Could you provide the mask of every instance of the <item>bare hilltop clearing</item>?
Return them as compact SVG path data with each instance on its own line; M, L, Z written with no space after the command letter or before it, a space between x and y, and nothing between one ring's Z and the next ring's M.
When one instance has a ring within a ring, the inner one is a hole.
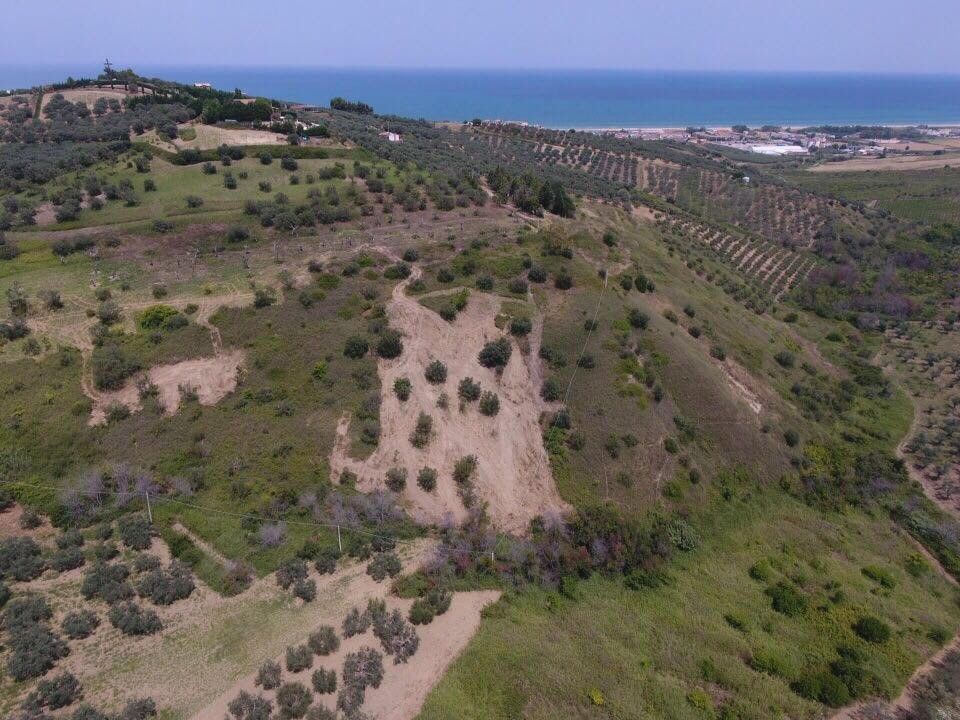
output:
M439 523L449 517L462 521L466 513L463 484L470 482L477 501L483 503L497 528L523 534L533 517L566 509L553 484L548 458L541 439L540 416L541 403L534 378L542 373L531 366L541 364L541 358L521 351L496 323L504 301L485 293L473 291L453 322L448 322L406 293L409 283L421 277L417 268L408 280L395 287L386 310L390 325L404 336L404 352L398 360L381 359L378 364L381 388L381 431L384 439L367 459L360 461L350 459L346 420L338 426L338 436L330 461L332 475L339 478L345 469L358 474L361 486L368 490L386 487L390 470L402 472L410 479L401 495L411 506L411 513L422 522ZM441 482L437 489L423 489L414 480L425 467L446 476L455 475L457 464L465 458L474 458L472 476L459 483ZM457 393L463 382L475 382L484 391L497 396L500 410L490 417ZM486 344L498 340L509 343L513 350L505 367L499 370L482 367L477 357ZM444 365L444 379L440 381L425 376L433 363ZM396 383L406 381L412 387L407 398L401 401L394 389ZM425 416L431 425L421 442L414 439ZM529 340L539 346L539 337Z

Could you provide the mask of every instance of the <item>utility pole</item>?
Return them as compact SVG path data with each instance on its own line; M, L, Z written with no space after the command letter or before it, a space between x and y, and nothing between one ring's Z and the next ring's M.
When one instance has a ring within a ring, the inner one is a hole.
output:
M338 545L340 553L342 554L343 550L342 545L340 526L338 523L337 528Z
M152 509L149 496L149 491L145 489L145 493L144 491L147 506L148 514L149 521L151 525L153 524Z

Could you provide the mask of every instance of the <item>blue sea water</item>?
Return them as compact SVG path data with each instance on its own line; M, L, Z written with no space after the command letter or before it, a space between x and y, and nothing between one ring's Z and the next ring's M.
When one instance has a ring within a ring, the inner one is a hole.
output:
M372 104L377 112L439 120L492 119L521 120L554 128L643 127L749 124L856 124L960 123L960 75L806 73L684 72L664 71L418 70L164 66L137 66L139 73L186 82L209 82L221 89L241 88L246 93L322 105L338 95ZM64 78L96 75L100 67L0 67L0 87L20 87Z

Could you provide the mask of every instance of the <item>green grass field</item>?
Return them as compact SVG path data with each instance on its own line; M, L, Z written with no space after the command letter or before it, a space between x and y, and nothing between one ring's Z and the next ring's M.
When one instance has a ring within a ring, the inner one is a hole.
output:
M795 695L788 686L806 670L821 667L836 659L837 646L850 645L868 654L867 669L876 676L877 693L894 697L921 658L937 649L928 633L956 627L960 619L957 591L929 567L916 579L903 566L917 550L886 518L853 512L825 517L777 491L742 486L732 501L713 498L709 521L701 528L704 545L669 564L667 587L637 591L625 588L620 580L595 576L564 594L532 589L510 595L489 610L473 643L432 693L420 717L426 720L454 717L469 719L545 718L666 718L680 720L717 717L721 707L728 711L721 717L763 720L776 717L820 718L824 708ZM773 610L764 591L768 584L788 577L808 599L807 611L790 618ZM851 630L851 624L863 613L873 614L892 625L892 639L879 647L864 643ZM895 588L886 590L864 576L862 569L876 564L895 578ZM765 558L771 568L769 580L762 582L750 578L749 568ZM750 660L759 668L762 657L783 675L751 669Z

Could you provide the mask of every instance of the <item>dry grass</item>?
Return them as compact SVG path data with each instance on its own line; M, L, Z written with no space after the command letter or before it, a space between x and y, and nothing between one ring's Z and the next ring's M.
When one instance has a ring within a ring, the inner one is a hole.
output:
M960 167L960 153L949 153L937 156L921 155L900 155L883 158L878 157L856 158L839 162L824 163L810 167L808 172L842 172L892 170L920 170L939 169L946 166L953 167Z

